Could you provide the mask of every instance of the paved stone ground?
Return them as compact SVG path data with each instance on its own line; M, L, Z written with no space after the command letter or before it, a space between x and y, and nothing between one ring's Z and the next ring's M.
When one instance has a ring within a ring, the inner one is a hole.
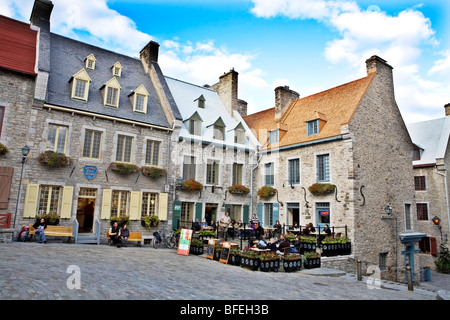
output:
M381 281L381 289L370 289L365 278L361 281L357 281L356 276L324 268L291 273L279 272L264 273L222 263L207 259L203 256L179 256L174 249L155 249L148 246L120 248L104 245L91 245L56 243L39 244L14 242L9 244L0 244L0 300L193 300L204 301L217 299L230 301L247 300L413 300L436 300L436 290L449 290L450 275L443 275L441 280L428 286L414 287L414 291L409 291L406 285ZM77 284L71 265L79 268L80 288L68 288Z

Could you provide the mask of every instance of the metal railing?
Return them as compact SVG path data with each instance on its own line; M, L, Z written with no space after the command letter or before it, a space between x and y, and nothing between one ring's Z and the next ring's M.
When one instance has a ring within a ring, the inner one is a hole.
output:
M95 219L95 234L97 242L97 246L98 245L100 244L101 236L101 223L99 219L97 219L99 218Z
M74 241L75 245L78 241L78 234L79 224L76 218L75 217L74 222L73 229Z

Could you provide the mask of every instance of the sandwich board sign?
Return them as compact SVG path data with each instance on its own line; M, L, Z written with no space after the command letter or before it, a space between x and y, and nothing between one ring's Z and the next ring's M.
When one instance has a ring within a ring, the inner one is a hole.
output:
M220 256L219 261L220 262L227 264L228 264L229 254L230 254L231 244L228 242L224 242L223 245L222 251Z
M206 254L206 258L213 260L214 258L215 240L213 239L209 239L208 242L207 250Z
M192 230L188 229L181 229L181 231L178 249L177 253L181 255L189 255L191 241L192 235Z

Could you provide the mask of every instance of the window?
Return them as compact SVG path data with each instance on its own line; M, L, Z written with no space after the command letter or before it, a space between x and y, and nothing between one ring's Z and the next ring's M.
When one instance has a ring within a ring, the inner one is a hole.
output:
M96 59L94 55L92 54L90 54L85 60L85 67L88 69L94 70L95 69L95 65Z
M436 238L432 237L424 237L419 241L419 245L420 253L429 254L434 255L432 256L437 256L437 243Z
M125 162L131 162L132 146L133 141L133 137L121 135L118 135L118 139L116 155L116 161Z
M415 186L415 190L418 191L425 191L426 189L426 181L425 176L415 176L414 178Z
M91 80L85 69L82 69L74 75L72 77L70 81L72 84L71 98L74 99L86 101L88 100L89 86Z
M407 230L411 230L411 204L405 204L405 229Z
M201 126L202 122L200 120L190 119L189 122L189 133L193 135L201 135Z
M41 185L39 191L38 214L42 215L46 213L58 214L59 207L61 196L61 186L47 186Z
M112 193L111 212L111 216L124 216L128 215L128 210L129 194L131 194L127 191L113 190Z
M242 178L243 168L243 164L239 164L235 163L233 165L233 172L232 183L233 185L238 184L242 184L243 179Z
M59 153L65 153L68 133L68 127L66 126L59 125L53 124L49 124L49 128L46 147L46 150L53 151Z
M206 184L217 185L219 184L219 165L218 163L214 161L215 162L209 163L207 164L206 183Z
M319 203L321 202L317 203L316 204L317 222L320 224L330 224L330 205L328 202L324 203Z
M225 140L225 127L220 125L214 125L213 130L213 138L219 140Z
M106 102L107 105L116 106L117 106L118 96L118 92L119 92L118 88L111 87L107 87L107 91Z
M319 120L315 120L307 122L307 134L308 136L315 135L319 133Z
M135 98L136 100L135 107L135 111L140 112L145 112L145 108L144 102L146 101L146 97L142 95L138 94L137 93Z
M115 107L117 108L119 105L119 99L120 95L121 87L119 83L115 77L114 77L106 83L101 88L104 100L104 105Z
M329 182L330 180L329 165L329 154L325 154L323 155L318 155L317 158L317 176L318 182Z
M267 225L273 225L273 204L271 203L265 203L264 206L264 224Z
M388 253L384 252L379 254L379 266L380 270L386 270L387 266L387 259Z
M205 102L206 100L202 94L198 99L196 99L198 108L203 108L204 110L205 106Z
M101 132L87 129L85 132L84 144L83 151L83 157L88 158L96 159L100 159L100 147L102 134Z
M275 144L279 143L279 130L277 129L278 130L274 130L270 131L269 136L269 140L270 144Z
M3 120L5 112L5 107L1 106L0 107L0 138L1 136L2 128L3 124Z
M244 144L245 142L245 131L243 129L239 128L235 130L235 137L234 142L240 144Z
M117 77L121 77L122 66L121 66L120 62L116 62L113 66L112 68L113 72L113 76Z
M156 215L156 211L158 199L158 195L157 193L153 193L143 192L142 197L142 204L141 215L142 217Z
M417 220L428 220L428 204L424 203L417 203Z
M147 140L146 152L145 163L148 164L156 166L160 165L159 164L159 158L160 148L161 142L159 141Z
M264 181L265 179L265 185L274 185L274 164L272 163L266 163L264 166L264 172L265 176Z
M129 95L131 102L133 106L133 111L135 112L146 113L147 111L148 98L149 94L147 90L145 89L144 85L141 85L134 91Z
M288 179L291 184L299 184L300 182L300 174L299 159L290 159L292 160L288 160Z
M193 221L193 213L194 203L186 202L182 202L181 209L181 213L180 220L182 223L189 222Z
M195 179L196 172L195 157L189 156L188 157L184 157L183 170L183 180Z

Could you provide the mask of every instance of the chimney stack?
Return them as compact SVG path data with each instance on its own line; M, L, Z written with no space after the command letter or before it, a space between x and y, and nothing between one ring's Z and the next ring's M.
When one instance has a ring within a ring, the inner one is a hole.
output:
M290 89L289 90L289 86L280 86L276 88L275 89L275 120L280 120L283 115L286 109L290 104L293 101L299 99L300 95L296 92Z
M233 110L237 110L241 115L245 116L247 113L247 102L238 99L238 73L232 68L229 72L225 73L219 78L219 82L211 86L210 88L216 91L229 114L233 116Z
M54 6L52 2L47 0L36 0L34 3L30 19L31 24L35 26L40 27L41 25L41 20L43 20L47 22L50 22L50 17Z
M158 62L159 46L160 46L157 42L153 41L151 41L141 50L140 54L140 58L144 65L145 66L149 68L153 61L154 62Z
M449 116L450 114L450 103L449 103L444 106L445 110L446 117L447 116Z

